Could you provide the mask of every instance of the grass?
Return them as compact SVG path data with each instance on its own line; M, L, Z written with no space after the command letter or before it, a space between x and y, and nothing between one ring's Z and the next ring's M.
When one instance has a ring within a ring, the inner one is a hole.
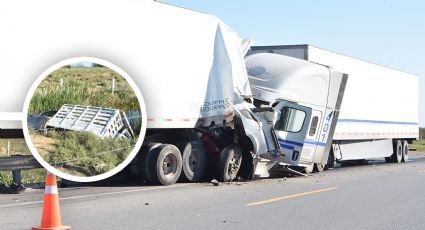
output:
M31 137L36 147L44 150L39 152L43 159L59 170L75 176L92 176L101 174L109 171L125 160L133 148L137 139L138 138L132 139L118 138L114 139L110 138L100 138L89 132L84 132L66 131L68 132L50 130L47 134L47 138L54 140L54 142L46 141L43 143L35 141L38 134L32 133Z
M16 154L31 154L28 148L24 139L22 137L17 139L0 139L0 157L5 157ZM36 183L44 181L46 173L45 169L33 169L29 170L21 170L22 181L24 184L31 183ZM12 183L12 171L0 171L0 184L4 184L8 185ZM10 151L8 155L7 150L8 142L10 143L9 148Z
M46 169L42 168L40 169L22 170L21 173L22 178L22 182L23 184L36 183L42 182L45 180L46 172L47 174ZM9 185L13 182L12 176L12 172L10 171L0 171L0 184L4 184Z
M140 111L139 103L137 97L134 93L132 88L124 78L109 68L103 67L84 68L76 67L71 68L63 67L52 73L41 82L31 100L29 108L29 113L37 113L49 111L57 111L64 104L72 104L96 106L119 109L123 111ZM114 94L111 93L112 85L112 79L115 79L115 87ZM60 84L62 78L63 85Z
M416 140L418 141L413 141L413 142L410 146L410 148L416 149L417 152L425 152L425 140Z
M23 154L31 154L30 150L28 148L24 139L22 138L18 138L16 139L0 139L0 157L4 157L9 155L18 154L16 153ZM8 142L9 144L9 154L8 151Z

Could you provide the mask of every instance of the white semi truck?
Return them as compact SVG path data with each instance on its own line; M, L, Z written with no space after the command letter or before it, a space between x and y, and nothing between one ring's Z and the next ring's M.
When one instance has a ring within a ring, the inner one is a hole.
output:
M180 178L191 181L199 181L208 169L223 181L230 181L239 176L248 178L268 176L270 170L293 166L306 167L307 171L313 165L319 168L326 163L331 147L348 76L328 66L294 58L279 56L284 65L275 65L280 71L279 78L273 78L273 84L280 89L262 100L255 96L262 84L249 80L247 72L254 77L269 73L273 69L246 65L244 57L250 46L250 41L242 41L228 26L213 16L152 1L75 0L69 1L42 0L37 2L29 1L4 1L0 3L0 26L5 36L0 36L0 133L4 136L19 136L21 131L22 109L26 93L39 74L52 65L66 58L87 56L105 59L124 69L134 80L141 90L146 103L148 128L144 143L137 157L129 168L152 182L166 185L174 183Z
M270 79L285 79L285 72L281 71L286 67L288 56L326 66L330 66L349 75L349 79L346 85L340 112L332 139L332 147L329 156L328 166L332 167L336 160L354 160L378 158L384 158L389 162L399 162L408 160L409 143L418 138L419 133L418 122L418 77L401 71L374 64L368 62L332 52L309 45L283 45L279 46L262 46L252 47L246 59L253 95L258 104L272 105L280 100L277 94L286 93L296 103L302 105L312 105L314 111L318 103L313 101L318 96L315 92L321 85L318 77L317 84L309 86L303 82L299 82L301 88L295 89L289 89L273 83ZM321 132L327 129L326 125L318 122L317 128L311 129L304 142L300 141L304 149L309 146L310 141L320 141ZM328 114L321 112L317 112L312 116L322 117ZM306 154L307 158L306 163L310 162L310 156ZM323 169L323 165L319 165L318 171ZM323 148L319 144L316 148Z

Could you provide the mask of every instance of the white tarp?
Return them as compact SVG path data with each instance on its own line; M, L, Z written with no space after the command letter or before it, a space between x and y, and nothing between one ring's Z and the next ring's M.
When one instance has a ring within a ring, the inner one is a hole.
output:
M63 1L51 0L32 1L28 0L8 0L0 2L0 28L3 34L0 36L0 118L9 116L1 116L11 112L21 112L26 93L35 79L48 67L64 59L74 57L87 56L101 58L111 62L120 67L130 75L139 86L147 104L148 128L186 128L193 127L199 118L207 118L211 116L225 115L227 102L237 100L237 94L247 95L251 94L240 49L241 39L222 22L214 16L151 1L117 0L67 0Z

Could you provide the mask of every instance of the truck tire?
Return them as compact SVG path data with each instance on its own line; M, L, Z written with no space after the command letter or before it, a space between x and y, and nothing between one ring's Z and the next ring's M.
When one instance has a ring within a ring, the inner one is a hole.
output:
M217 170L217 175L219 180L225 182L229 182L235 179L239 170L241 166L242 160L242 151L240 147L236 145L233 144L224 148L220 153L218 163Z
M403 145L402 158L402 162L406 162L408 161L409 153L409 146L407 141L403 141Z
M303 171L307 174L309 174L313 172L314 168L314 163L312 163L308 166L303 168L305 169Z
M180 180L183 181L193 182L197 182L202 179L206 171L207 165L207 157L206 152L201 142L197 141L190 141L192 142L187 142L179 144L179 149L182 154L182 169L183 171L180 176Z
M162 144L150 150L146 160L148 165L146 175L147 178L152 184L170 185L176 182L180 176L182 169L182 159L181 154L179 150L176 146L169 144Z
M156 147L162 144L160 143L149 143L141 148L140 153L140 157L137 164L138 172L139 175L142 179L143 180L150 178L151 176L152 169L150 169L150 164L149 164L151 156L152 156L152 150Z
M397 163L401 163L402 161L403 149L402 144L403 143L399 140L394 143L393 148L392 162Z
M315 162L313 171L318 172L323 172L325 169L325 164L317 163L316 164Z

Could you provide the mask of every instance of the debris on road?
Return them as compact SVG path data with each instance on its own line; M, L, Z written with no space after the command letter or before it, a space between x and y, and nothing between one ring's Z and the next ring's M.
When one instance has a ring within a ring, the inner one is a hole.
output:
M280 182L285 182L287 179L287 177L284 177L284 178L277 180Z
M214 178L211 182L214 186L218 186L222 184L221 183L215 179Z

